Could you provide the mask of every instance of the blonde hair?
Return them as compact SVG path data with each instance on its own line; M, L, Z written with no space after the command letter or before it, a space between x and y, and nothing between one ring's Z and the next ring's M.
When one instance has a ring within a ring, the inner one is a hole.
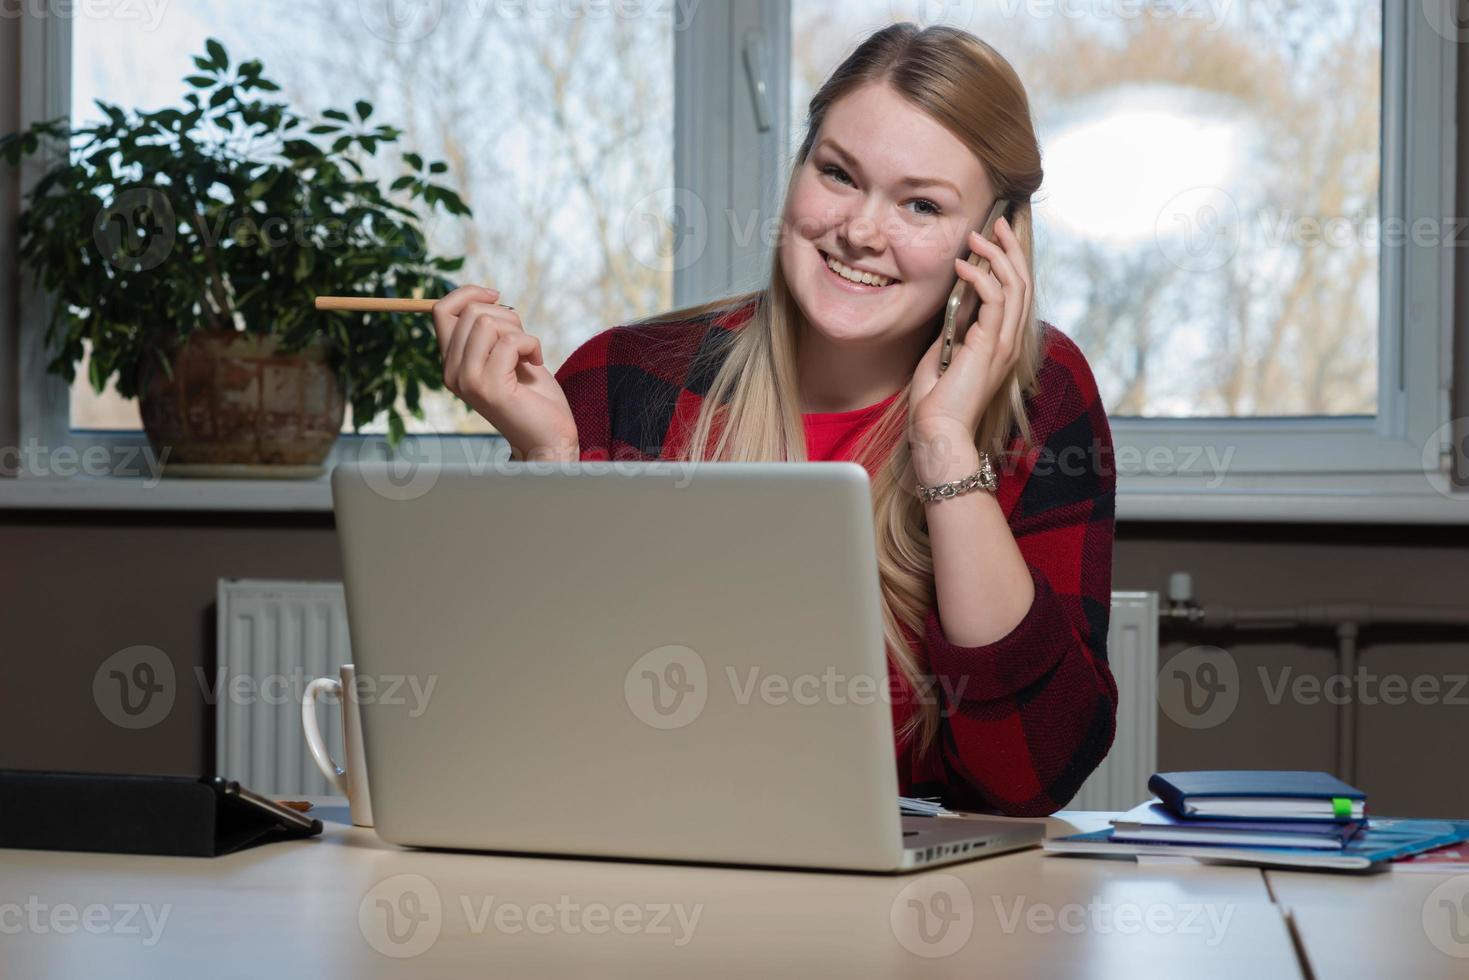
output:
M1025 91L1017 74L996 50L970 33L948 27L898 23L875 32L850 54L809 101L806 137L796 156L785 190L787 199L832 104L867 84L884 83L944 126L975 153L999 196L1013 200L1009 219L1033 270L1031 195L1041 184L1042 170ZM800 315L775 251L766 288L644 319L641 323L720 317L753 302L751 317L715 350L705 346L704 357L721 361L684 445L673 454L680 460L795 461L807 459L796 371ZM882 413L852 454L871 477L885 638L889 655L918 701L899 738L917 735L917 752L927 753L940 728L940 711L932 678L897 626L902 621L921 639L925 614L936 600L932 559L923 504L915 495L906 429L910 382ZM1034 313L1022 326L1018 361L981 421L975 446L992 451L998 464L1016 435L1027 444L1031 438L1023 400L1034 388L1041 352ZM942 309L929 328L935 338L942 322Z

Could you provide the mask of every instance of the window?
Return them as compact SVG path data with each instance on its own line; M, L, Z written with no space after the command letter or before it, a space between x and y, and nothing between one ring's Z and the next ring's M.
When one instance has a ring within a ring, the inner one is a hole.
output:
M813 88L871 29L899 18L922 23L936 13L990 41L1016 65L1033 100L1047 176L1036 202L1038 312L1083 344L1112 414L1123 492L1345 488L1354 494L1441 473L1447 434L1453 248L1469 238L1453 219L1456 30L1423 5L1307 0L1263 4L980 2L936 4L913 0L853 0L836 20L817 0L757 0L712 4L587 5L581 17L558 5L433 2L356 3L203 0L164 7L158 23L73 16L23 17L22 102L28 119L88 106L97 91L119 103L168 101L205 36L218 35L240 56L258 56L303 110L365 97L406 130L410 147L449 160L476 220L435 224L436 245L471 256L463 278L503 285L554 363L597 329L642 314L751 287L767 269L770 223ZM21 376L22 433L65 439L65 391L29 374ZM485 427L446 396L418 429L449 433ZM86 390L74 392L77 427L97 423ZM137 439L137 435L76 432L75 443Z
M1422 170L1419 200L1405 199L1404 144L1418 140L1420 163L1441 159L1434 134L1412 130L1420 116L1432 120L1452 88L1440 62L1451 40L1420 16L1356 0L1307 0L1269 4L932 4L863 0L833 32L827 6L814 0L792 0L791 150L804 138L806 104L819 82L873 29L900 19L922 24L932 11L993 44L1014 66L1027 86L1042 148L1045 182L1035 198L1037 313L1077 340L1094 369L1122 449L1168 450L1161 474L1184 473L1187 444L1215 450L1238 471L1417 467L1439 405L1438 344L1449 307L1425 309L1407 337L1402 293L1416 269L1423 297L1434 297L1447 278L1441 255L1455 234L1443 168ZM1402 102L1407 87L1419 87L1421 100Z
M583 15L569 20L547 4L344 4L330 0L202 0L160 8L155 20L140 15L87 17L80 6L72 22L72 117L87 121L99 115L93 100L147 109L182 103L193 61L209 36L222 39L235 61L259 57L290 103L308 116L364 98L375 105L374 118L405 130L401 148L450 163L450 181L474 211L473 220L451 218L437 210L429 226L435 251L468 256L460 281L494 284L521 315L528 331L540 337L548 364L557 364L581 342L607 326L667 308L672 304L673 268L659 259L665 227L639 219L656 211L658 191L673 187L673 12L650 7L644 16L620 16L616 6L589 5ZM71 390L71 424L76 429L139 429L137 403L94 393L82 370ZM447 392L425 393L423 422L407 418L410 432L493 432L487 422ZM385 431L381 418L364 428Z

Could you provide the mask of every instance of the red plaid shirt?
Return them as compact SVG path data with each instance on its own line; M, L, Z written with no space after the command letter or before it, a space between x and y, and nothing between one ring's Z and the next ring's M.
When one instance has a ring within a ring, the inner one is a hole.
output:
M907 795L941 794L950 806L1028 816L1049 814L1065 805L1106 754L1114 738L1117 690L1106 659L1116 478L1110 430L1090 368L1075 344L1055 327L1042 322L1044 359L1036 392L1027 400L1033 447L1021 453L1018 435L1001 466L998 499L1034 581L1034 603L1008 635L982 646L959 646L945 638L936 603L928 612L922 637L903 629L936 681L944 720L935 746L921 757L909 741L898 742L900 791ZM732 311L669 323L611 327L583 343L555 373L577 422L582 459L671 459L687 434L713 378L713 367L690 370L694 352L725 341L749 320L752 301ZM895 727L913 710L900 674L890 666Z

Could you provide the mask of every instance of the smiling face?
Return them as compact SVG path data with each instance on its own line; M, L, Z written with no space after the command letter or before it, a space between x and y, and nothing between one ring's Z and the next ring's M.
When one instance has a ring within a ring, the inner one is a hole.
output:
M995 196L982 164L958 138L885 84L871 84L846 95L829 108L814 144L791 189L785 214L780 258L783 274L810 328L836 343L891 342L925 326L939 313L956 280L953 259L968 256L967 232L980 226Z

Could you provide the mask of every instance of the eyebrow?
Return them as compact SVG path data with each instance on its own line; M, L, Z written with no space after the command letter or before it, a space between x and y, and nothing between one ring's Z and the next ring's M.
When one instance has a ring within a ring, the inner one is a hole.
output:
M937 186L947 188L962 200L963 195L957 187L952 182L940 178L911 176L900 179L899 184L911 187ZM852 168L861 170L854 157L829 137L823 137L817 145L818 148L826 146L835 154L840 157Z

